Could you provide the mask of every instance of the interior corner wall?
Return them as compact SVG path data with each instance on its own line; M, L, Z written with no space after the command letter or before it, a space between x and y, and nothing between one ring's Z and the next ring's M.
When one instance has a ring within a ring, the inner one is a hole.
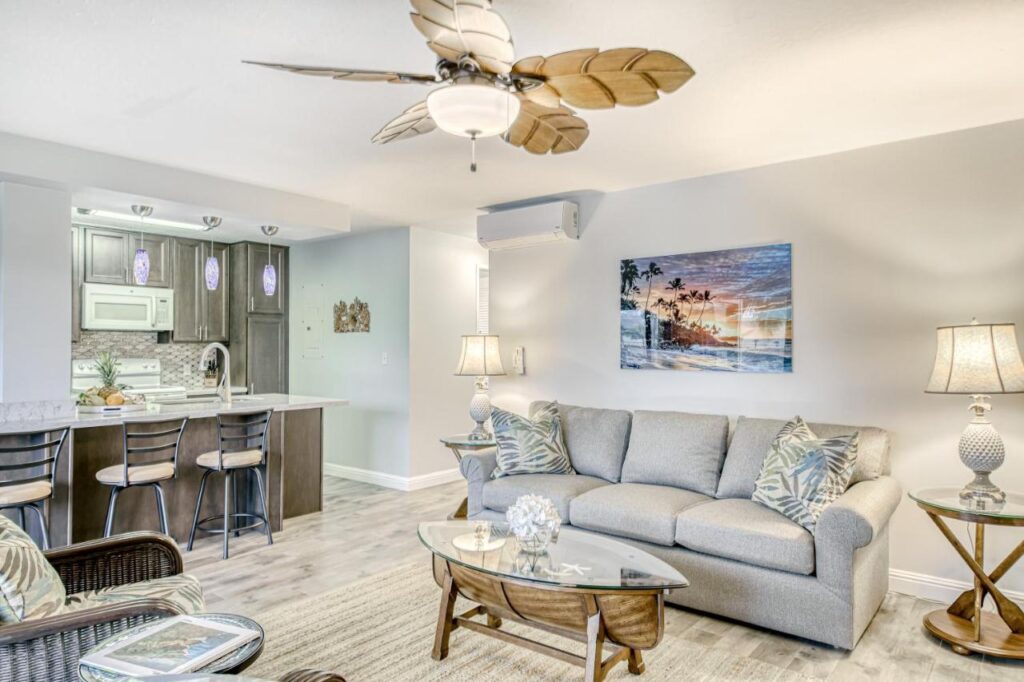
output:
M492 399L523 410L530 399L555 399L574 404L635 409L657 409L782 418L798 414L812 421L881 426L892 432L892 471L905 490L966 484L971 475L957 458L957 441L969 418L965 396L926 395L923 391L935 353L935 327L968 322L974 315L984 321L1024 323L1024 120L737 172L581 199L582 240L490 254L492 333L501 334L503 347L525 346L526 374L492 381ZM676 254L775 243L793 243L794 356L792 374L749 374L619 369L619 260ZM965 581L972 575L920 509L905 498L892 521L891 567L909 574ZM1007 461L992 479L1009 489L1024 489L1024 395L993 396L992 419L1006 441ZM1007 555L1020 539L1014 528L992 528L987 539L990 562ZM999 584L1024 591L1024 571L1009 573Z
M409 228L395 228L297 244L290 250L290 281L291 287L289 333L290 393L349 399L350 405L324 409L324 439L326 470L358 478L363 471L401 479L409 476ZM371 319L369 333L334 333L333 306L340 301L351 303L355 297L369 304Z
M457 465L452 453L438 441L445 435L468 432L474 426L468 415L468 405L474 391L473 377L454 376L462 334L476 333L476 268L488 266L488 252L473 239L421 228L412 228L410 236L410 435L411 451L410 476L417 477L454 470Z
M0 182L0 402L66 401L70 399L71 262L70 195L62 190L11 182Z

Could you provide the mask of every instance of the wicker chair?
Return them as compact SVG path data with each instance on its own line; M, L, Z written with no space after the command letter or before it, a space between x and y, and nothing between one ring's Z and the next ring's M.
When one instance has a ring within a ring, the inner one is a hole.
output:
M134 601L88 609L0 626L0 682L19 682L34 680L53 682L78 680L78 662L80 657L102 640L148 621L182 613L179 607L165 599L140 599ZM127 584L179 574L183 571L183 560L172 538L153 532L134 532L46 551L45 555L60 576L69 594L90 590Z
M344 678L336 674L323 671L308 669L303 669L290 672L280 682L346 682Z

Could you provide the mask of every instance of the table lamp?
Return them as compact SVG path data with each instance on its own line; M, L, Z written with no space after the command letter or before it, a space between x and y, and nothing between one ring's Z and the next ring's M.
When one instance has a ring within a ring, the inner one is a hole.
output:
M505 375L500 356L499 341L498 335L462 335L461 355L455 373L460 376L476 376L476 391L470 403L470 415L477 425L469 435L469 440L489 440L493 437L485 428L484 424L490 417L490 403L488 395L488 377Z
M969 325L938 327L937 332L937 347L934 367L925 392L972 395L972 402L969 408L974 414L959 440L959 455L962 462L974 472L974 479L962 489L959 496L963 503L982 507L988 504L1003 504L1006 494L988 478L1003 463L1005 456L1004 443L986 415L990 411L989 394L1024 393L1024 368L1016 338L1014 324L980 324L975 320Z

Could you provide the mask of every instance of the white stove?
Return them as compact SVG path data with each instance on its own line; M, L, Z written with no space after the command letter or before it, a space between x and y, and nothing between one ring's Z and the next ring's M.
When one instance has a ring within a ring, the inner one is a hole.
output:
M161 364L159 359L119 359L119 373L118 382L127 386L126 394L143 394L147 402L163 402L171 400L181 400L187 397L186 388L181 386L168 386L161 384ZM91 387L99 385L99 374L96 368L96 360L79 360L72 361L72 389L75 394Z

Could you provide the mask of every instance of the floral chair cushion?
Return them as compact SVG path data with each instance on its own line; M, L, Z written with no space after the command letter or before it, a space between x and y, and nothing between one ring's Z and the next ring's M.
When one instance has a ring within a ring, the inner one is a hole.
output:
M32 539L16 524L5 516L0 515L0 624L14 623L55 614L62 610L66 597L66 590L58 574Z
M165 599L180 607L186 615L201 612L206 608L201 585L198 579L188 574L179 574L162 578L77 593L68 596L64 608L64 612L72 612L111 604L150 598Z

